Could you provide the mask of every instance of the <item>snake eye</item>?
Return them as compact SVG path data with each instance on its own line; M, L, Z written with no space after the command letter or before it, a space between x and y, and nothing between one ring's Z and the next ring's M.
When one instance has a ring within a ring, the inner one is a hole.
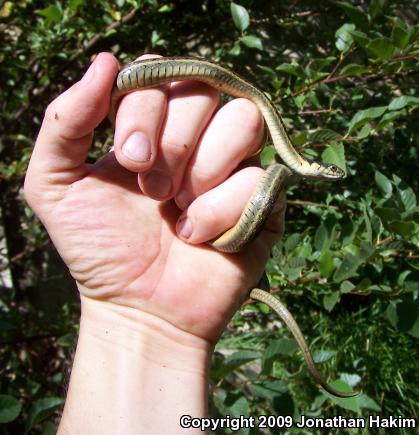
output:
M329 167L331 171L335 173L336 171L337 173L337 166L336 165L332 165Z

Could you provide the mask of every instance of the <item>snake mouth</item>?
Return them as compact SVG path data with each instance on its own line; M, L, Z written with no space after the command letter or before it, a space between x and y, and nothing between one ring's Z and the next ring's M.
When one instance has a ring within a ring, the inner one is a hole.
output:
M336 165L334 164L326 164L324 165L323 165L321 170L326 177L327 178L333 180L333 179L338 180L346 177L346 175L345 171Z
M342 179L346 177L346 172L341 168L335 164L323 163L319 163L315 161L310 161L306 171L304 171L304 176L311 179L320 180L337 181Z

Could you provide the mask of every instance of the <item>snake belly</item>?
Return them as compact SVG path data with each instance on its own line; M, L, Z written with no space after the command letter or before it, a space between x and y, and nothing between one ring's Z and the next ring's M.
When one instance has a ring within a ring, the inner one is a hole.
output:
M261 112L269 131L273 143L277 152L286 165L274 164L268 167L265 174L252 195L235 226L208 244L220 251L229 253L238 252L258 234L272 210L281 191L297 178L305 178L331 180L337 180L345 177L345 171L333 164L326 164L307 160L295 150L290 140L279 112L262 91L232 71L218 64L203 59L186 57L168 57L132 61L119 72L112 95L109 117L114 124L118 102L122 96L134 91L177 81L194 80L205 83L228 95L249 99L255 103ZM323 378L317 369L303 335L291 314L280 301L265 290L254 288L250 293L251 298L266 304L281 317L294 336L302 352L308 368L314 379L329 393L338 397L349 397L359 394L355 392L343 392L333 389Z

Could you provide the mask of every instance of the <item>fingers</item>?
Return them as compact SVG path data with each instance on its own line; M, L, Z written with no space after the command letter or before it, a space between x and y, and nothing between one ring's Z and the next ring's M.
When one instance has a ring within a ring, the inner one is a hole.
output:
M25 182L25 193L29 201L35 202L40 194L47 193L56 188L61 189L83 176L87 170L84 164L91 142L93 130L105 117L109 109L110 95L115 77L118 70L118 64L115 58L109 53L101 53L95 59L82 79L50 103L46 110L45 115L30 162ZM46 195L47 199L55 196Z
M224 106L217 112L205 132L185 174L181 189L175 199L178 206L182 209L186 208L193 200L204 192L214 187L227 178L239 165L241 161L249 157L258 149L263 138L263 121L259 111L255 105L246 99L235 99Z
M183 208L197 196L227 178L243 159L253 154L259 147L263 137L263 122L259 112L254 104L244 99L233 100L213 115L219 104L219 93L213 88L200 82L192 81L183 81L160 87L140 90L127 95L121 101L116 118L115 153L119 163L131 171L139 173L139 184L143 192L154 199L165 200L175 197L179 206ZM177 195L181 190L182 196Z
M139 174L139 183L142 191L153 198L162 200L172 197L177 191L183 177L183 173L202 133L218 105L219 95L217 91L209 86L199 82L184 81L168 85L136 91L125 96L119 106L116 119L115 140L115 154L119 162L128 169ZM141 59L160 57L155 55L149 55L138 58Z
M206 127L219 103L219 94L214 88L199 82L184 81L172 84L169 89L166 119L161 134L159 144L159 153L153 166L150 170L139 175L139 182L143 192L157 199L165 199L173 197L179 190L188 162L193 154L202 133Z
M178 220L176 228L178 235L185 241L192 244L200 244L216 238L227 230L235 225L264 172L262 168L252 167L247 167L234 174L223 183L197 197L183 213ZM273 211L267 220L264 230L259 237L264 242L269 251L273 245L282 235L284 226L285 194L282 193Z

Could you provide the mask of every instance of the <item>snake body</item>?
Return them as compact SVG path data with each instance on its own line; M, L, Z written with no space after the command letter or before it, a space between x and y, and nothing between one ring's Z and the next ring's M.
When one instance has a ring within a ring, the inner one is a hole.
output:
M133 61L126 65L118 74L111 101L110 118L114 122L118 101L123 95L141 89L153 87L176 81L193 80L203 82L230 96L247 98L256 104L263 116L270 133L272 141L280 157L286 165L276 164L269 166L250 199L235 226L210 243L216 249L223 252L231 253L240 251L244 245L253 239L262 228L277 200L279 194L284 187L296 178L335 180L343 178L346 173L334 164L326 164L308 160L296 152L287 133L281 117L276 108L263 92L249 82L223 66L203 59L184 57L167 57ZM256 287L249 293L252 299L265 303L280 316L292 333L302 351L310 373L321 386L332 395L340 397L350 397L359 393L337 391L326 382L317 369L303 335L291 314L282 303L268 292Z

